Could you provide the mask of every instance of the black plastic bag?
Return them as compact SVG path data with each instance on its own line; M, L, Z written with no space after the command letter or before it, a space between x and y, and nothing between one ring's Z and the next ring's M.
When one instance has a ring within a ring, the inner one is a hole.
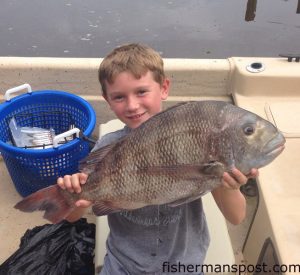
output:
M30 230L27 230L21 240L19 249L4 262L0 267L0 275L16 275L20 274L25 275L42 275L46 274L61 275L90 275L94 274L94 263L93 263L95 243L95 225L87 223L83 218L74 223L64 221L58 224L46 224L42 226L38 226Z

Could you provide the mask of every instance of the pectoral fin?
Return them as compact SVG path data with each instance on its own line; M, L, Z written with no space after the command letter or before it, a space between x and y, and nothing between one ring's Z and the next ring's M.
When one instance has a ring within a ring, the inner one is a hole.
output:
M225 171L225 167L224 166L221 162L215 161L211 161L211 162L204 164L202 170L203 173L209 175L222 176Z

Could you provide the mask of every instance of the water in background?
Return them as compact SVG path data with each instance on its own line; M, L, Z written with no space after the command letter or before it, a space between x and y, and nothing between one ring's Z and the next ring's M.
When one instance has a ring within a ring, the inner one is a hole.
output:
M130 42L140 42L148 44L160 52L164 57L193 58L226 58L232 56L276 56L280 53L300 53L300 0L163 0L159 1L137 0L26 0L2 0L0 12L0 56L42 56L65 57L103 57L113 48L119 45Z

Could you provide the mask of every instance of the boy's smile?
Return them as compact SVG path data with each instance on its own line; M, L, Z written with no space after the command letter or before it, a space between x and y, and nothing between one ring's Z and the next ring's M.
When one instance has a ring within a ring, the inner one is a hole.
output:
M106 82L106 94L105 98L113 111L121 121L131 128L136 128L151 117L161 111L162 107L161 101L167 98L169 90L169 79L164 79L162 86L153 79L152 72L149 71L138 79L134 77L134 75L129 72L122 72L117 76L112 84Z

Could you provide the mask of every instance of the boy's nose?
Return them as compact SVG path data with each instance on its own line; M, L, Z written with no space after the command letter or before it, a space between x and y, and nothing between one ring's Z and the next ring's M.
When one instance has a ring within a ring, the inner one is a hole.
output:
M139 105L139 104L138 100L134 99L135 98L131 98L127 100L127 110L130 111L134 111L138 109Z

